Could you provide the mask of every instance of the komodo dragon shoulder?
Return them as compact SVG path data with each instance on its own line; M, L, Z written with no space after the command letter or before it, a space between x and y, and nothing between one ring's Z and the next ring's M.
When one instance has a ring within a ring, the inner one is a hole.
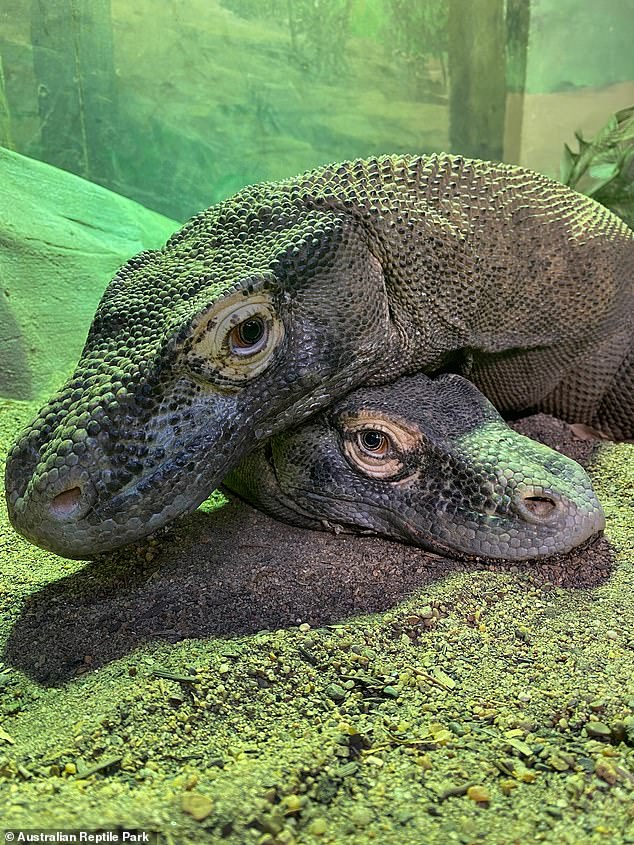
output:
M458 375L442 375L433 380L419 373L383 387L358 389L302 425L274 436L266 445L255 450L225 479L224 486L274 517L303 527L339 529L360 533L375 533L445 554L524 559L540 557L568 551L605 527L603 513L585 470L574 461L513 431L475 386Z
M380 157L323 167L288 181L250 187L194 217L162 249L137 255L121 268L103 294L75 373L44 407L10 452L6 473L8 508L14 527L33 542L68 557L86 557L134 541L196 507L251 450L272 435L297 424L360 385L384 385L404 374L452 371L468 376L502 413L541 409L618 438L633 437L632 287L634 275L634 233L604 208L558 183L521 168L445 155Z

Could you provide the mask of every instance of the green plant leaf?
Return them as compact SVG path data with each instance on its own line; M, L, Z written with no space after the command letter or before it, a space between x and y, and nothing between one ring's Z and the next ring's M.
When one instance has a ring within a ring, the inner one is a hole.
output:
M560 178L562 182L595 199L607 207L634 228L634 105L615 113L591 141L585 140L579 132L574 133L580 149L577 154L565 143L560 168Z

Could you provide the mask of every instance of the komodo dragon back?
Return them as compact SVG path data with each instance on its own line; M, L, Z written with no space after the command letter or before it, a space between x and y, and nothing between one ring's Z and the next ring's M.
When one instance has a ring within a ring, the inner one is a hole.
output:
M10 452L6 473L7 502L14 527L31 541L68 557L86 557L135 541L196 507L248 452L270 436L302 421L359 385L384 384L405 373L455 371L469 377L503 413L539 409L594 427L615 438L633 437L632 285L634 274L634 233L605 209L560 184L524 169L443 155L383 157L321 168L289 181L251 187L196 216L160 250L139 255L122 267L104 293L75 373L41 411Z

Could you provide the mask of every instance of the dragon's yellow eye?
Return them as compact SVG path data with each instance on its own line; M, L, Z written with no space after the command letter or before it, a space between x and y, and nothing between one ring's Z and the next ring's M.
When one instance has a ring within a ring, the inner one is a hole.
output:
M252 317L240 323L231 330L229 337L229 344L232 351L236 354L251 354L260 350L266 344L267 336L267 329L265 321L260 317Z
M377 458L385 457L390 449L390 442L388 437L381 431L374 429L361 430L357 435L358 443L361 449L366 452Z
M420 447L422 437L420 430L410 423L394 416L380 413L373 408L360 408L344 412L338 419L338 424L342 437L343 452L349 462L355 469L372 478L398 482L407 476L407 454Z
M222 300L200 314L192 330L192 341L187 357L190 370L195 376L219 385L224 389L238 388L241 384L260 375L277 359L282 350L285 334L284 325L278 314L271 296L267 293L257 293L246 297L241 293Z

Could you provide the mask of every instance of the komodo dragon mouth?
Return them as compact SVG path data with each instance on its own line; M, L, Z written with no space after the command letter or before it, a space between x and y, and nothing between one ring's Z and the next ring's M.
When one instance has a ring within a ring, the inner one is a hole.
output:
M139 539L194 508L264 439L296 425L363 384L386 384L406 373L457 370L464 374L502 411L543 410L618 438L634 437L632 340L634 233L598 204L551 180L520 168L444 155L380 157L323 167L288 181L250 187L193 218L160 249L134 257L121 268L103 294L74 375L42 409L11 450L6 467L7 502L13 526L31 541L64 556L85 558Z

